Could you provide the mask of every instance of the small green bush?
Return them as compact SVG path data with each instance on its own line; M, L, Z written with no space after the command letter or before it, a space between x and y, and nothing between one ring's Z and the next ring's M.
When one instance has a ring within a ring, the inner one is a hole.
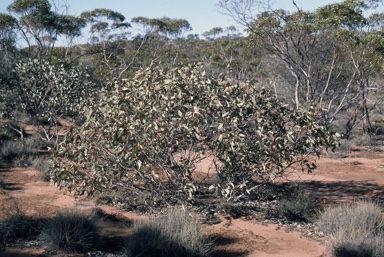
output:
M36 238L41 232L42 224L39 220L30 218L24 215L14 215L4 220L0 221L0 229L4 239L8 243L13 242L19 240L27 240Z
M333 253L336 257L357 256L383 256L384 252L384 219L380 207L374 203L363 201L359 201L351 204L343 204L331 206L329 207L320 215L317 223L322 231L329 236L329 245Z
M337 151L346 152L351 152L351 150L353 146L353 142L349 139L341 139L340 142L340 144L338 148L337 147Z
M195 215L179 207L174 207L169 209L168 209L164 215L160 217L153 217L148 220L141 221L136 224L134 233L129 239L127 246L127 251L130 256L144 256L148 257L152 256L163 257L201 256L209 256L211 244L207 237L202 232L199 220Z
M39 150L43 150L49 147L53 147L53 144L47 141L36 135L28 137L23 140L8 140L0 142L0 158L10 162L16 167L27 167L35 165L38 165L38 162L34 159L42 159L35 156L39 154Z
M21 167L26 168L31 166L32 165L31 158L33 157L29 156L20 156L22 157L17 157L13 159L12 160L12 166L15 167Z
M66 212L60 213L55 217L49 220L48 220L43 232L43 239L52 247L61 249L72 252L84 252L96 249L99 241L98 229L96 225L96 221L93 216L80 213L76 211L68 211Z
M374 120L373 123L372 128L372 132L376 134L377 135L383 135L384 133L384 119L376 119L378 120Z
M35 150L45 150L49 148L51 148L55 145L53 143L45 139L37 132L30 136L29 136L25 139L25 143L31 148Z

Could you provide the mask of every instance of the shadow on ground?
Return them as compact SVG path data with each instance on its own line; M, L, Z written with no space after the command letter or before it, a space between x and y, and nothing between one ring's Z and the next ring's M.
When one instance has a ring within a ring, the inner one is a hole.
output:
M313 198L318 199L326 199L330 201L340 201L363 200L368 200L376 202L380 204L384 204L384 187L380 185L367 181L339 181L335 182L329 181L308 181L298 183L303 186L309 193Z
M0 181L0 188L4 190L11 191L15 191L24 189L17 183L8 183Z
M25 253L27 254L19 253L11 253L7 252L9 253L1 253L1 256L4 257L47 257L47 255L37 254L29 254Z
M211 254L212 257L233 257L231 256L244 257L246 256L251 252L245 249L243 250L232 249L234 250L227 249L232 245L236 244L239 240L242 240L240 238L232 237L228 236L216 235L211 239L214 241L214 248L215 248Z

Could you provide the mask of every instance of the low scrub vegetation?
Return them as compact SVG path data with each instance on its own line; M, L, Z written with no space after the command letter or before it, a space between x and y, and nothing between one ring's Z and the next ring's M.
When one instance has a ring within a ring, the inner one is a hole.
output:
M139 221L135 226L135 229L131 237L129 237L126 250L129 256L166 257L182 257L193 256L198 257L209 256L211 245L211 243L207 236L204 235L201 228L199 220L196 215L180 207L171 207L161 216L152 217L148 220Z
M86 215L76 211L72 210L70 211L60 213L53 218L48 220L44 227L43 234L44 241L52 248L57 249L63 249L70 252L79 252L81 253L96 249L98 246L99 240L98 229L94 217L90 215Z
M5 125L1 125L0 128L0 141L6 141L14 138L18 136L18 134L14 131Z
M44 222L38 218L32 218L25 215L18 207L17 202L8 207L2 206L2 214L6 214L7 217L1 220L0 221L0 252L5 250L6 246L13 243L23 241L35 240L40 236Z
M336 257L346 257L355 256L374 257L383 256L384 252L384 220L381 208L377 205L373 203L364 201L360 201L353 203L346 203L329 207L320 215L317 223L322 231L328 236L328 241L330 249Z
M378 146L373 134L384 134L384 121L380 107L384 100L383 15L377 12L380 0L346 0L322 6L311 12L264 9L262 1L218 0L218 5L224 13L230 14L247 29L247 37L232 26L225 29L218 27L204 33L205 40L187 32L193 29L185 19L133 17L130 21L149 33L134 35L123 15L115 11L99 8L73 16L45 0L13 0L0 17L0 114L6 124L0 127L0 160L21 167L29 166L42 171L42 177L73 193L89 195L105 190L118 189L125 202L133 196L132 209L150 210L180 203L208 205L217 201L239 209L251 201L277 202L274 215L289 221L310 222L319 208L300 188L281 197L272 185L275 179L292 169L310 173L317 168L315 160L324 149L333 149L339 145L339 133L344 135L340 150L348 151ZM336 256L384 255L382 226L376 206L370 203L359 202L355 204L330 207L321 215L319 224L330 237L330 244ZM172 209L160 218L140 223L131 239L136 243L131 245L132 256L139 255L148 250L152 253L205 256L209 245L192 228L197 221L189 219L192 215ZM80 252L94 249L98 234L92 217L70 212L60 214L47 224L44 233L50 245L70 251ZM19 234L15 226L26 232L25 217L16 215L0 224L3 245ZM198 179L203 176L197 167L203 160L209 162L211 180ZM72 44L82 37L85 28L90 28L90 39L83 45ZM60 123L68 118L73 121L65 136L59 131ZM34 125L39 134L27 135L20 123ZM36 155L43 150L52 149L52 161ZM69 40L58 48L57 39ZM197 243L192 246L186 243L187 233L189 241ZM247 12L263 9L259 14Z
M305 191L303 188L298 185L294 184L295 185L291 185L291 191L289 192L281 199L279 201L275 215L285 218L288 222L308 222L312 221L320 210L321 206L314 201Z
M0 222L0 234L1 232L0 241L0 245L12 244L12 243L23 240L25 241L37 239L41 232L42 228L42 221L38 219L25 216L21 214L19 215L13 215L1 221Z
M7 162L11 163L15 167L28 167L33 166L35 169L40 170L46 174L50 166L50 162L47 157L43 153L39 153L40 150L44 150L52 146L52 143L48 142L35 134L34 136L27 137L23 140L15 138L3 141L0 141L0 159Z
M96 249L100 241L98 231L96 224L96 219L91 215L87 215L74 210L69 210L61 213L51 218L41 218L29 217L19 210L17 203L15 203L10 210L5 210L7 218L0 220L0 251L4 251L8 245L11 245L17 242L24 242L34 240L41 240L53 250L60 249L70 252L84 252Z
M31 166L32 168L41 172L41 178L45 181L50 181L49 171L53 165L52 161L48 158L44 156L38 156L40 157L36 157L31 160Z
M46 246L52 251L63 250L68 253L78 253L95 252L103 249L107 246L100 235L97 223L100 217L100 212L92 212L92 214L87 214L74 210L70 210L64 211L51 218L32 218L25 215L19 209L15 202L10 211L6 210L7 218L0 220L0 253L13 244L27 242L32 240L36 240ZM115 247L112 251L123 251L130 256L139 256L174 257L189 256L201 257L210 256L212 241L202 230L201 224L198 215L181 207L170 207L165 211L163 215L153 216L146 220L138 221L135 225L133 233L125 239L124 243Z
M32 154L33 152L31 146L20 140L8 140L0 143L1 148L0 149L0 155L2 159L7 161L11 161L17 158L25 158Z

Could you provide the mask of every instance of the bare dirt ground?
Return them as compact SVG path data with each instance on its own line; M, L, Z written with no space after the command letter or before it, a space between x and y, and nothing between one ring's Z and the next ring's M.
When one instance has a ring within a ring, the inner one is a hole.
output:
M39 172L29 168L12 168L6 165L0 165L0 215L7 215L16 204L25 214L32 216L45 217L51 216L65 209L76 208L82 210L91 210L95 208L101 209L111 217L116 217L109 219L103 219L100 225L102 235L108 240L113 241L130 234L132 222L143 217L131 212L125 212L109 206L96 204L94 200L74 197L41 180ZM384 202L384 152L379 151L371 152L359 149L350 153L324 156L317 161L318 169L312 174L294 173L288 174L286 179L300 182L311 195L323 202L348 201L359 199L369 199L380 202ZM214 225L205 225L205 231L216 238L214 256L285 257L326 257L330 256L323 241L305 237L299 232L294 230L289 231L285 225L267 224L241 219L234 219L230 217L223 217L221 223ZM7 249L1 256L83 256L63 253L47 253L46 247L39 245L24 248L15 247Z

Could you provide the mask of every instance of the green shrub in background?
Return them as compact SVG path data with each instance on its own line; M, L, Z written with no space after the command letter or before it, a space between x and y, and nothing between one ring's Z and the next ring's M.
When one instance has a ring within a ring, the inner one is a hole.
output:
M63 66L53 65L47 62L41 63L36 60L30 60L26 62L20 62L16 65L15 72L17 76L19 85L16 88L18 96L14 99L15 103L13 105L21 108L22 111L42 117L53 118L60 115L69 116L77 115L84 107L92 104L96 95L95 86L86 70L78 68L73 68L67 69Z
M12 139L19 136L19 134L7 126L5 125L1 125L0 128L0 141L4 141Z
M352 256L373 257L384 256L384 220L381 208L377 205L373 203L364 201L358 201L351 204L347 203L331 206L325 209L323 213L319 217L317 223L322 231L328 236L328 244L333 253L337 257L348 257Z
M115 91L102 95L99 107L88 113L87 120L81 128L68 136L66 141L55 150L54 167L51 173L54 182L61 187L65 187L75 192L89 194L123 180L127 187L148 191L158 198L170 195L176 199L189 199L202 190L214 190L226 200L235 200L248 195L252 189L252 180L272 181L293 166L304 171L310 172L316 167L311 153L318 154L322 147L335 147L337 143L337 135L331 133L325 125L319 122L317 112L293 109L279 102L269 89L259 89L254 83L238 84L224 78L212 78L207 76L199 65L188 65L166 71L156 67L150 67L137 73L134 78L124 82L115 81ZM213 157L212 166L218 177L217 183L210 185L200 183L195 180L196 163L208 157Z
M85 107L88 108L95 103L98 93L99 88L92 80L86 70L81 68L66 68L62 65L54 65L47 62L42 63L37 60L19 61L14 68L13 83L9 90L0 90L0 100L3 104L3 112L5 117L12 117L12 113L16 111L27 114L35 118L35 121L39 121L46 120L49 125L57 125L59 117L73 117L78 119L82 118L81 114Z
M185 256L198 257L209 256L211 249L211 243L207 236L203 234L200 223L196 215L180 207L171 207L161 217L153 217L148 220L139 221L135 226L135 230L134 231L127 241L126 250L130 256L161 257L181 257Z

